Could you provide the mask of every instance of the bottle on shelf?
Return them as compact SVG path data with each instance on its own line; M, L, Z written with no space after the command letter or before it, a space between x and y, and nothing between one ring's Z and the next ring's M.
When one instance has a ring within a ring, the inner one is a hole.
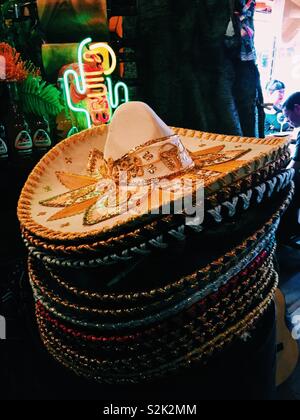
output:
M49 124L45 117L31 116L29 120L31 129L33 145L34 155L39 159L44 155L51 149L52 145L51 134Z
M9 104L8 112L6 117L7 121L7 134L9 150L12 160L17 161L24 160L28 160L32 158L33 148L33 143L28 124L21 110L19 98L18 87L17 82L7 83L8 90Z
M0 162L1 166L4 162L7 163L8 161L8 149L6 133L5 127L0 121Z

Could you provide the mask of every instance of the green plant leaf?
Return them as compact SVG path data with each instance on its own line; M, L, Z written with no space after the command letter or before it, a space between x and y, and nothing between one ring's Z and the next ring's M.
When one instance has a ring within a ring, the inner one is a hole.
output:
M33 114L42 117L56 117L63 109L62 101L63 101L61 92L54 86L48 84L39 77L29 75L27 79L21 84L20 89L20 97L24 113Z

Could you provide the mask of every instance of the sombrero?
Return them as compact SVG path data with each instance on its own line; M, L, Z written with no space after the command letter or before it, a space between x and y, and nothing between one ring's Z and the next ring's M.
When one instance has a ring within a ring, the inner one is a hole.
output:
M75 267L80 269L84 267L90 268L116 264L122 261L133 262L135 256L144 255L148 256L156 249L167 249L174 240L182 241L191 235L192 231L200 233L205 232L212 228L224 223L233 222L239 219L243 213L253 208L264 205L267 201L271 201L290 184L294 176L294 169L285 170L281 169L276 176L271 175L253 186L247 188L245 192L234 195L231 199L223 200L211 207L205 208L204 219L202 226L186 226L184 217L177 217L176 222L167 217L162 221L147 225L142 229L137 229L125 235L104 241L76 245L50 244L30 235L23 228L23 235L25 242L33 255L50 266ZM284 161L285 167L288 162Z
M109 127L94 128L74 136L59 144L44 157L31 174L21 194L18 209L18 214L21 226L30 236L49 243L88 243L118 236L166 216L164 209L173 208L191 198L200 207L199 200L214 195L250 174L256 172L281 159L286 155L289 142L287 139L271 138L267 140L240 138L207 134L188 130L169 128L146 104L133 102L123 105L117 110Z
M39 331L44 345L57 361L79 375L104 383L135 383L160 377L205 361L234 341L249 335L270 305L279 280L272 263L276 245L275 237L281 216L292 199L294 170L285 169L289 160L289 140L280 138L253 139L225 136L169 127L144 103L131 103L122 106L117 110L109 127L94 128L67 139L48 153L31 174L21 194L18 210L23 236L29 251L29 278L34 293ZM178 205L190 198L195 212L191 213L183 206ZM193 217L200 208L200 216L188 224L187 216Z

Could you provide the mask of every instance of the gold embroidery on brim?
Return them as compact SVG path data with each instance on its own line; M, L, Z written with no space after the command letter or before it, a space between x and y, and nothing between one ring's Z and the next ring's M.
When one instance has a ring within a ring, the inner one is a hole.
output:
M48 221L54 221L70 217L81 214L98 201L99 197L98 196L90 199L81 203L75 204L63 209L49 218Z
M192 178L196 181L202 180L204 182L204 186L205 186L214 179L218 178L220 175L220 173L210 168L207 170L203 169L200 169L196 176L195 174Z
M246 149L248 150L239 151L235 150L225 151L221 154L212 155L204 156L201 158L197 158L195 161L196 166L199 168L204 168L208 167L208 170L211 166L215 166L223 164L232 161L236 160L245 155L249 153L253 149Z
M182 167L182 163L180 157L180 152L178 147L174 145L170 144L165 144L160 148L159 155L161 160L168 169L172 171L179 171Z
M107 166L104 160L104 156L102 152L95 148L89 154L87 169L88 173L92 174L98 173L105 177L107 176ZM97 164L99 164L99 166L97 169Z
M221 164L220 164L202 168L204 169L208 168L207 169L221 173L225 173L225 174L233 170L235 170L244 165L245 165L246 161L239 160L237 161L231 161Z
M61 183L63 185L67 188L73 190L85 187L92 185L94 185L97 181L96 179L92 177L75 174L68 173L64 172L56 172L56 175L58 179Z
M210 165L217 165L217 164L225 162L227 159L225 154L210 154L212 155L208 155L201 157L203 158L198 158L194 160L195 163L197 168L203 168Z
M86 226L92 226L105 221L113 217L119 216L119 215L123 213L123 211L121 211L121 206L120 208L110 209L110 211L107 211L106 214L98 215L98 217L94 217L96 216L91 212L96 209L94 204L92 207L85 212L83 220L83 225Z
M64 224L63 225L62 223L61 228L65 228L70 226L70 223L66 223Z
M214 155L218 154L224 150L225 146L226 145L219 145L221 146L212 147L204 150L200 150L196 152L192 152L188 150L188 151L194 160L197 160L197 158L207 155Z
M128 176L128 181L132 180L131 179L131 178L142 177L144 176L144 169L143 164L141 158L133 156L128 156L125 160L122 159L120 163L114 166L119 169L118 170L118 175L120 171L121 172L127 172Z
M157 169L157 167L152 164L147 168L148 173L152 175L154 175L156 173Z
M87 183L91 185L76 189L44 201L40 202L40 204L48 207L64 207L65 209L55 214L48 219L48 221L52 221L81 214L83 212L87 211L84 217L84 224L93 225L116 215L120 214L126 210L128 206L127 202L131 198L131 194L127 194L125 198L119 194L119 190L113 182L100 181L94 178L71 174L57 172L56 174L59 181L62 183L68 184L70 187L75 186L84 185ZM102 207L104 214L96 217L98 221L94 220L88 212L89 208L94 206L99 201L98 205L101 207L101 199L107 201ZM110 203L111 192L117 192L115 207L109 207Z
M155 156L148 151L144 154L143 159L147 161L151 161L154 157Z
M83 223L85 226L89 226L94 225L113 217L120 215L129 210L134 204L134 203L129 207L129 201L133 195L131 192L127 191L122 195L117 189L116 194L116 200L110 204L110 200L109 196L102 200L102 204L100 200L99 200L87 209L85 213ZM95 212L96 212L98 206L101 206L101 210L106 212L103 214L96 216Z
M95 190L95 185L90 185L90 186L78 189L64 193L46 200L40 202L39 204L40 204L47 207L67 207L70 205L75 204L76 200L82 198L91 193Z

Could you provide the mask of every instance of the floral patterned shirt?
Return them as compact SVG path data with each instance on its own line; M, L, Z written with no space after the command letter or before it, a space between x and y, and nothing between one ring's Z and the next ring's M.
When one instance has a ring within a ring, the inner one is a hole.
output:
M256 60L256 53L254 39L255 32L254 29L254 15L256 3L256 0L239 0L236 4L236 10L235 12L238 16L240 20L241 32L242 45L241 46L241 61L249 61Z

